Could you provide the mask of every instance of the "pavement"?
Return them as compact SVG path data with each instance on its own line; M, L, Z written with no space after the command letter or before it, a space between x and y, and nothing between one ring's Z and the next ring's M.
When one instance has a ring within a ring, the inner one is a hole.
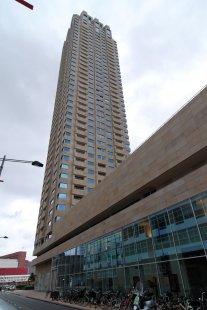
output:
M32 290L13 290L15 291L10 291L11 293L29 298L36 299L50 303L67 306L67 307L77 309L83 310L81 309L87 310L91 310L91 308L90 307L86 307L75 304L68 303L61 301L52 300L49 296L50 294L48 295L44 292Z

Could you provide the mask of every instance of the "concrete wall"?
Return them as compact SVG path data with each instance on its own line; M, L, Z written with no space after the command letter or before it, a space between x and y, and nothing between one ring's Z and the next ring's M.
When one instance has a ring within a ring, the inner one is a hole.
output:
M206 87L138 149L120 167L100 183L94 191L85 197L65 216L63 220L57 223L54 228L54 237L43 246L36 249L35 254L40 256L32 263L36 265L48 260L53 256L58 254L74 246L82 243L134 221L196 194L206 190L207 176L207 89ZM157 191L144 199L145 194L153 188Z

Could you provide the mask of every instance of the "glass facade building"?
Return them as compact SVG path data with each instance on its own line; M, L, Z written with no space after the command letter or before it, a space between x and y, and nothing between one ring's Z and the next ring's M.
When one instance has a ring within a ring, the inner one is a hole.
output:
M128 291L131 287L138 288L142 287L150 290L156 295L160 295L169 292L176 296L192 294L197 295L207 289L206 271L207 269L207 191L206 191L162 210L110 233L99 238L80 245L54 257L52 264L52 280L57 290L82 287L106 290L111 289L115 290Z

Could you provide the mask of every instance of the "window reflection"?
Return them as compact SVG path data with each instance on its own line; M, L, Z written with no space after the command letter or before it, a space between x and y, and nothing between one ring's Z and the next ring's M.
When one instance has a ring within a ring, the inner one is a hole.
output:
M204 246L207 252L207 192L205 192L201 194L196 196L191 199L193 209L195 213L196 218L200 231L201 237L203 241Z
M207 249L207 192L203 193L179 203L141 220L126 226L121 229L71 249L57 256L53 260L53 266L55 278L52 282L60 289L83 287L90 289L91 287L104 290L111 289L125 291L133 287L137 287L147 289L152 293L156 295L171 293L176 296L188 294L198 295L200 291L207 290L206 278L204 270L207 270L207 263L204 248Z
M182 257L197 256L204 255L203 247L198 229L196 220L194 216L192 206L191 208L190 200L179 203L178 205L174 206L169 209L169 214L175 245L178 257Z
M182 282L178 263L177 261L166 261L161 263L160 263L156 266L158 266L158 270L160 283L161 289L161 293L169 295L169 294L182 295L184 294Z
M136 242L135 245L135 250L137 255L137 259L140 263L143 262L150 262L154 261L154 257L152 239L152 233L149 220L147 219L143 219L145 220L138 222L140 223L135 224L135 236L136 236L134 241Z
M159 261L171 259L175 259L176 257L176 250L174 246L174 242L172 233L172 229L170 224L170 220L168 214L169 213L165 210L161 212L160 212L155 215L151 216L150 219L152 230L153 239L155 250L155 254L157 261Z
M137 288L137 283L140 279L140 273L139 275L138 265L136 266L127 267L125 270L126 284L126 290L128 291L133 288Z
M203 291L207 290L206 274L207 266L207 261L205 257L202 257L198 258L181 260L180 263L181 271L184 283L184 285L186 293L196 297L200 296Z
M140 265L139 267L140 271L140 281L142 282L144 290L149 291L149 293L154 295L157 296L158 294L159 289L158 288L158 278L157 274L156 265L154 264L148 264L144 265Z

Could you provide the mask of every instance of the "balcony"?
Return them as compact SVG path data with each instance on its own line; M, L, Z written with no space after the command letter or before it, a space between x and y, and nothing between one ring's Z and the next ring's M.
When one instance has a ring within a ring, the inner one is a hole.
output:
M45 221L43 219L40 223L40 230L43 231L45 227Z
M118 137L122 137L123 135L123 128L119 128L121 129L117 128L117 127L118 126L114 127L114 133L117 134Z
M118 149L119 148L123 150L124 146L124 143L120 143L116 141L115 142L115 147Z
M120 99L119 97L112 95L111 96L111 101L113 105L114 103L114 105L119 107Z
M121 115L117 115L116 113L116 116L113 112L113 117L114 121L118 123L122 122L122 120Z
M46 236L47 235L50 233L52 233L52 229L51 226L48 226L46 230L44 235Z
M40 231L40 232L37 239L39 239L39 240L44 238L45 237L45 233L42 231Z
M75 185L81 185L79 186L83 185L81 186L86 186L86 178L82 180L81 179L77 179L74 174L73 177L73 183L77 184Z
M104 168L98 166L98 176L104 176L104 175L101 174L105 174L105 176L107 175L108 171L106 167ZM99 173L100 173L100 174L99 175Z
M122 125L114 124L114 130L116 130L120 132L123 132L123 126Z
M77 96L80 98L80 96L83 100L87 100L87 94L86 94L82 92L78 92Z
M125 159L124 153L122 156L121 156L117 154L115 156L117 161L120 163L124 161Z
M43 212L42 211L41 215L42 221L44 219L46 215L46 211L44 209Z
M83 189L78 189L74 188L72 190L72 194L75 195L84 196L88 193L87 192L85 188L82 190Z
M75 160L74 163L75 166L79 166L85 168L86 168L86 161L84 160L85 161L81 161Z
M79 69L87 72L88 70L87 71L88 67L87 59L84 59L82 58L79 63Z
M77 122L85 126L87 122L87 119L85 114L83 112L81 115L80 111L77 115L76 113L77 117L77 119L76 117Z
M87 133L86 128L81 128L83 127L77 128L80 126L76 127L75 128L75 133L78 134L83 135L81 136L87 137Z
M82 160L86 160L87 156L87 153L86 152L82 153L84 152L78 152L76 149L74 153L75 156L84 159Z
M78 106L77 110L77 114L78 113L85 115L87 112L87 106L85 105L80 106L82 107Z
M75 175L86 176L86 171L84 166L76 165L78 166L74 166L73 168L73 172Z
M82 96L79 95L77 99L79 104L83 104L81 105L86 107L87 105L87 99L81 95Z
M77 120L76 123L76 127L79 127L85 130L87 129L86 126L86 124L82 123L81 121L81 124L79 120L79 123Z
M86 85L87 85L88 79L87 75L83 75L79 73L79 76L78 77L80 82Z
M75 147L74 145L75 151L79 150L77 151L84 151L85 154L85 150L86 148L85 143L77 143L77 141L75 141Z
M76 135L75 137L75 141L85 144L87 143L87 141L86 137L81 137Z

